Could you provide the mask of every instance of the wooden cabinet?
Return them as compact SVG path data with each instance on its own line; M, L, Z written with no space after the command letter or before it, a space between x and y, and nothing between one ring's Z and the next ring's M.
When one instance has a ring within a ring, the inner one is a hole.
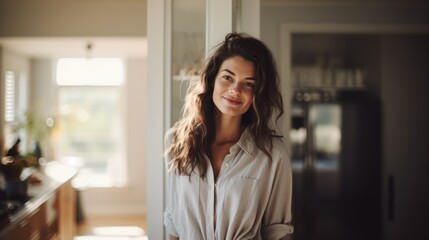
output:
M8 240L16 240L20 239L25 240L23 239L34 240L45 239L45 225L46 220L45 211L45 204L35 209L32 213L31 213L23 219L19 221L13 226L11 230L8 231L6 238Z
M72 240L76 232L75 216L76 212L75 209L76 203L75 205L76 196L75 198L76 190L72 186L71 181L67 181L59 190L59 215L58 219L59 223L59 240Z
M29 187L29 192L30 200L23 205L22 209L10 216L6 225L0 227L0 240L71 240L74 238L76 226L75 221L75 190L72 186L72 179L76 171L71 171L59 166L53 166L52 171L45 171L46 175L40 184Z

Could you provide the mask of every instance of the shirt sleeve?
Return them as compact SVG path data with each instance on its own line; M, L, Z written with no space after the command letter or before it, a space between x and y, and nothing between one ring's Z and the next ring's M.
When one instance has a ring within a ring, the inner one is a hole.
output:
M164 211L164 224L168 233L176 237L180 237L175 226L172 211L175 208L174 203L170 197L167 201L167 205L165 210ZM172 180L170 175L168 172L168 164L170 160L170 156L165 156L165 163L167 174L168 179L167 180L167 190L168 192L167 197L172 195L173 194L172 189ZM172 140L173 130L171 129L166 133L165 142L165 146L167 149L170 145Z
M164 224L166 228L166 231L171 235L176 236L174 237L179 237L179 234L178 234L176 229L174 225L174 220L173 222L172 216L170 212L167 207L164 213Z
M270 195L263 219L263 223L261 229L262 239L273 240L281 239L287 235L293 233L293 227L291 224L292 215L291 214L292 188L292 174L290 160L286 151L281 152L277 165L273 164L272 167L277 167L273 170L274 172L273 183Z

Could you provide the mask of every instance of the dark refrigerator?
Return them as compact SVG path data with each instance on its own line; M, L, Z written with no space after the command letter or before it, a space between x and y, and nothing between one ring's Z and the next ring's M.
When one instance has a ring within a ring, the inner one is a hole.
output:
M313 90L311 91L295 91L293 95L291 114L292 113L290 137L292 152L293 186L293 223L296 229L291 239L300 240L327 239L331 240L342 239L381 239L380 218L381 214L380 203L380 125L379 110L375 101L371 100L364 91L331 91Z

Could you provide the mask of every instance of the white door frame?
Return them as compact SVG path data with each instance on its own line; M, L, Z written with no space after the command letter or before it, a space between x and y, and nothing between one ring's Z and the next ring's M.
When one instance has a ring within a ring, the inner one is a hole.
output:
M172 0L147 0L147 20L148 56L147 101L147 152L146 156L147 166L146 178L147 190L147 227L149 239L168 239L163 223L163 214L166 198L165 187L166 183L165 179L164 150L164 135L169 126L171 126L170 120L171 108L171 56L172 46L171 41L172 21ZM234 30L233 15L233 6L239 6L240 14L238 18L241 30L246 31L252 34L256 37L259 37L259 18L260 0L210 0L206 0L207 7L206 12L208 16L207 22L207 47L211 47L223 40L226 34ZM226 12L229 14L225 19L218 17ZM243 4L241 5L232 5L239 2ZM244 1L247 3L243 6Z
M168 4L168 0L147 0L147 25L148 55L147 68L148 72L147 83L146 101L147 105L147 133L146 137L147 149L146 159L147 163L146 179L147 189L147 227L149 239L164 239L163 215L165 198L164 195L164 173L165 173L163 160L164 144L164 136L166 120L168 119L165 115L166 103L169 101L165 98L166 80L166 69L169 69L167 54L171 48L168 44L168 31L171 24L168 19L169 14L166 14Z

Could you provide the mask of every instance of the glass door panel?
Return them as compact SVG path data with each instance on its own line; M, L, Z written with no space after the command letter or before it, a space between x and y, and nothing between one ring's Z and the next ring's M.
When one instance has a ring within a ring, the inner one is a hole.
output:
M172 58L171 71L172 75L171 79L171 124L174 124L180 117L184 102L185 97L189 82L195 76L197 71L200 70L205 51L206 13L206 1L198 0L176 0L172 2Z

